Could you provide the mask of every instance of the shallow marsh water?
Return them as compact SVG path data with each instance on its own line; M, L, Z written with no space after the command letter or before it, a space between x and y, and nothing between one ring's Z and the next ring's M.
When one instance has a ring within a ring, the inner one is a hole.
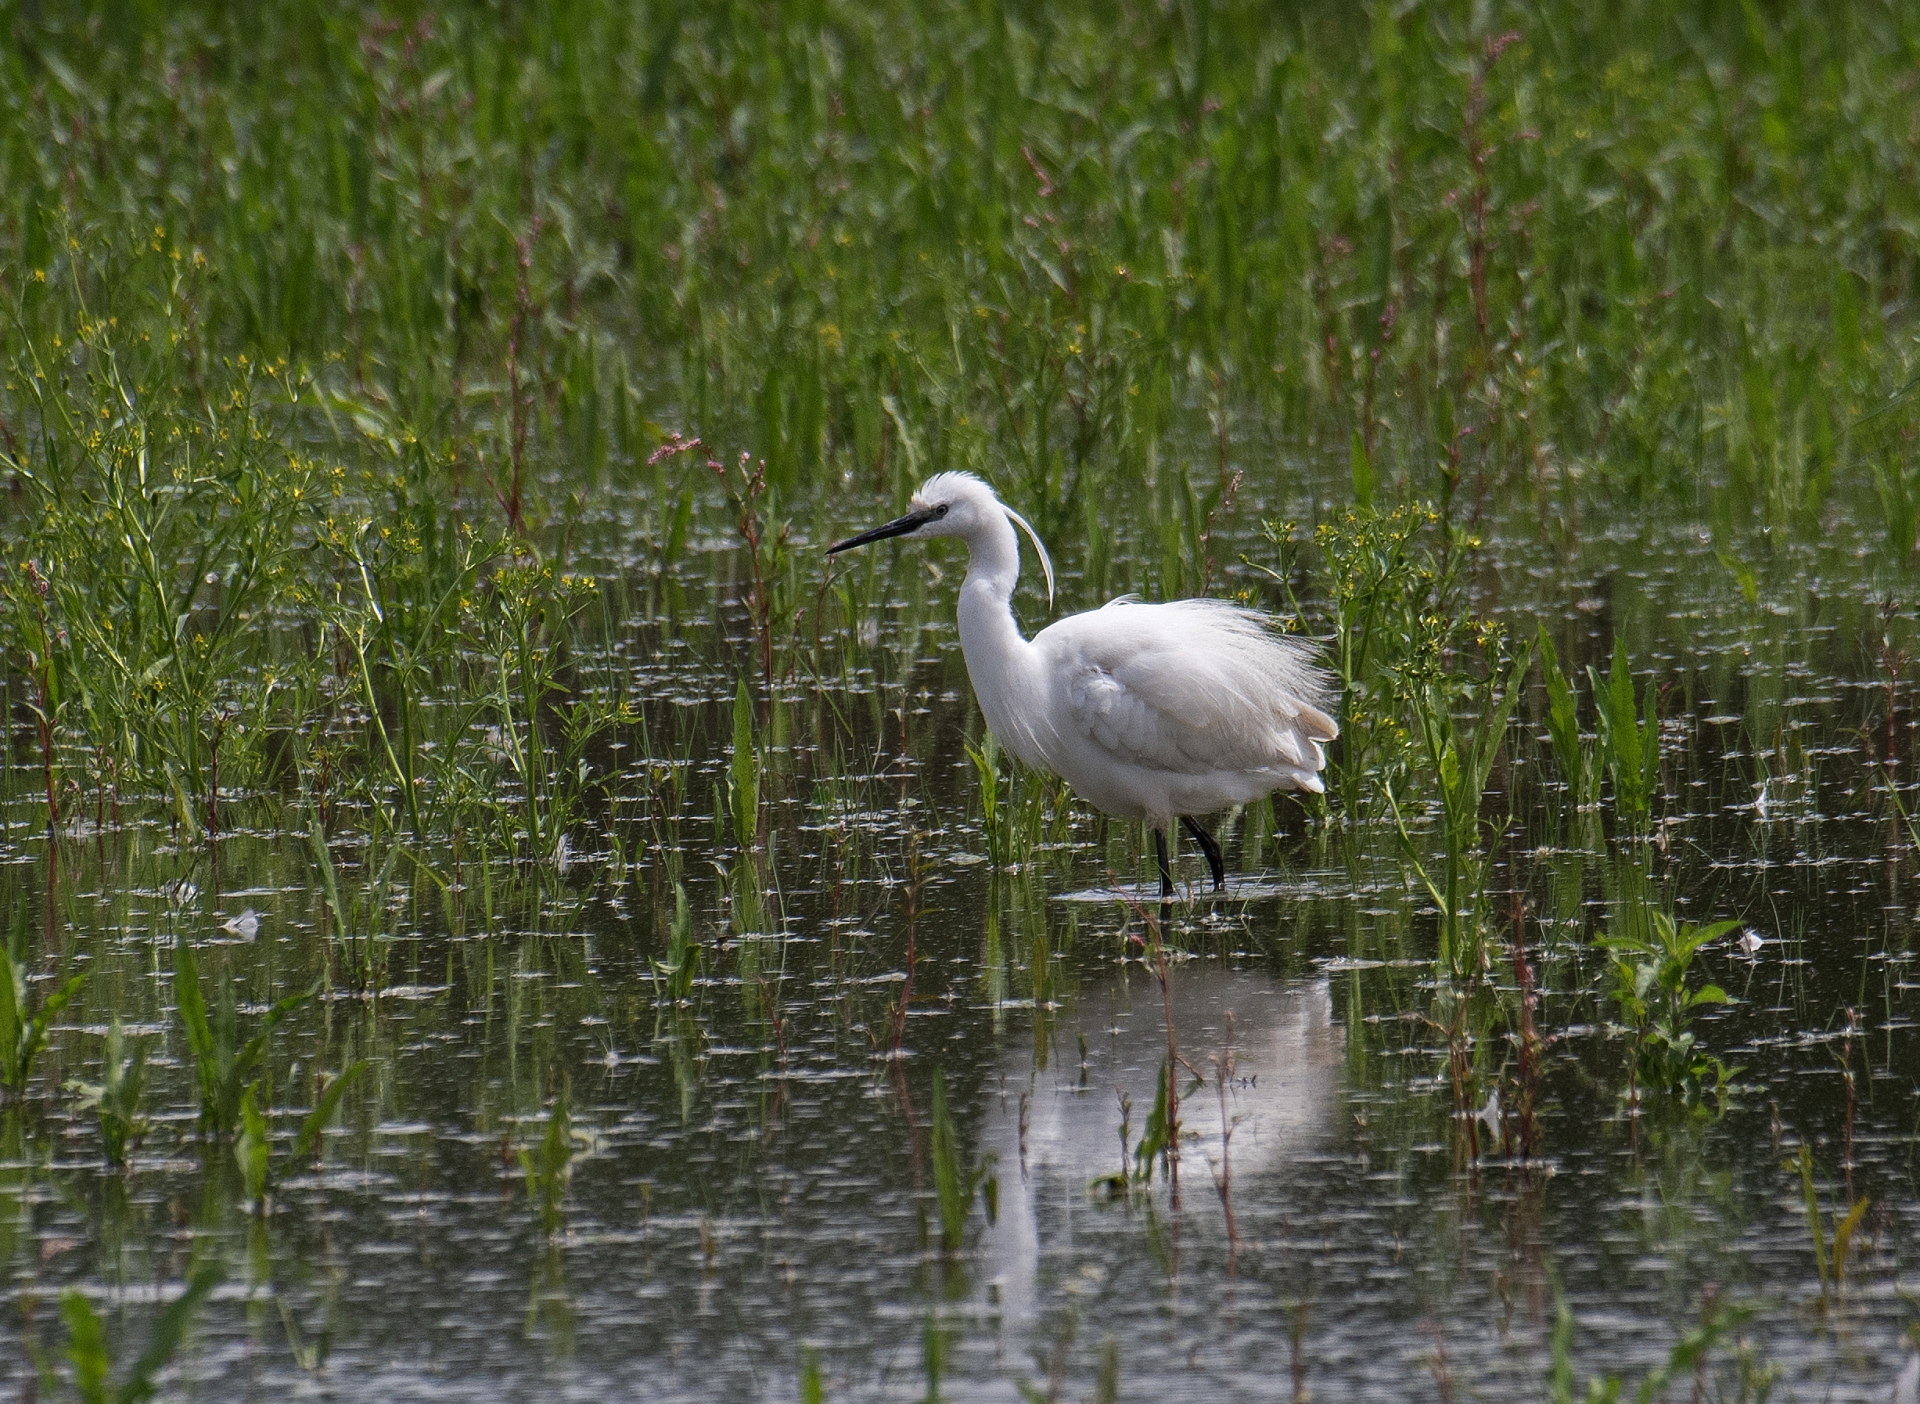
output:
M1549 1043L1538 1157L1455 1113L1444 1038L1431 1022L1433 919L1386 831L1330 843L1292 802L1228 819L1229 893L1182 897L1165 997L1142 951L1142 836L1079 810L1011 874L984 862L977 782L961 741L979 731L948 620L955 562L901 554L888 610L866 665L782 702L758 853L743 857L724 837L733 669L726 631L703 616L691 577L672 625L637 591L625 636L582 674L625 670L649 735L692 739L643 755L639 729L597 759L638 809L680 784L683 802L656 848L620 807L565 860L513 868L468 857L455 891L368 870L351 813L335 815L334 860L344 887L367 890L381 971L373 997L341 975L305 835L278 829L272 797L231 796L216 871L161 817L61 838L51 876L27 773L16 772L7 870L34 917L91 980L52 1039L44 1081L95 1074L109 1016L153 1037L156 1125L124 1175L102 1171L93 1119L63 1100L8 1109L0 1252L42 1353L58 1350L53 1304L77 1284L131 1353L194 1261L223 1261L227 1274L178 1360L173 1387L185 1398L798 1398L809 1358L831 1398L1087 1398L1116 1369L1120 1398L1546 1398L1555 1312L1564 1304L1577 1376L1651 1373L1714 1300L1754 1314L1717 1343L1711 1368L1727 1394L1777 1371L1773 1398L1881 1399L1901 1367L1920 1075L1913 1025L1912 838L1876 793L1862 735L1885 688L1864 648L1880 616L1844 583L1844 545L1781 562L1766 594L1775 608L1743 601L1692 532L1655 531L1593 544L1606 573L1540 560L1543 547L1514 539L1488 551L1481 597L1518 627L1541 615L1571 661L1600 661L1616 629L1669 684L1661 747L1670 810L1656 847L1583 847L1550 784L1530 721L1505 792L1517 796L1497 891L1523 893ZM278 1144L288 1141L321 1069L370 1060L317 1166L286 1168L265 1218L249 1216L227 1148L194 1141L191 1065L174 1017L171 942L232 973L246 1013L320 980L326 995L285 1026L270 1057ZM1735 916L1763 939L1757 953L1720 940L1704 966L1734 997L1703 1020L1703 1041L1740 1068L1724 1113L1627 1102L1628 1042L1598 990L1608 904L1651 889L1686 916ZM997 1214L972 1206L958 1254L942 1254L929 1085L942 1069L965 1165L986 1163ZM1148 1186L1115 1192L1153 1103L1170 1015L1186 1075L1176 1204L1163 1165ZM577 1139L557 1231L544 1230L516 1152L539 1143L555 1094L566 1088ZM1840 1286L1824 1290L1797 1164L1810 1147L1827 1245L1843 1209L1870 1200ZM679 876L689 896L702 973L679 1003L657 981ZM252 940L220 924L247 908L260 914ZM725 616L722 556L705 617ZM28 1389L25 1351L8 1350L15 1389Z

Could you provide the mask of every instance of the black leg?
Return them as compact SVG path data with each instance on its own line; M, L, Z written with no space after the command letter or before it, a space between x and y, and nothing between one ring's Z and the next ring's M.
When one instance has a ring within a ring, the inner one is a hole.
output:
M1182 824L1200 845L1207 860L1216 892L1224 888L1224 863L1221 849L1211 835L1190 816L1182 816Z
M1161 894L1163 902L1170 900L1175 890L1170 867L1166 832L1157 827L1153 830L1161 880Z

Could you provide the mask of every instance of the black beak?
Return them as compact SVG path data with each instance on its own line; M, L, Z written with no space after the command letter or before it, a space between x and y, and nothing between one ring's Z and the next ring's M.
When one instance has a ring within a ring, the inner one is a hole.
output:
M936 513L930 509L907 514L886 524L840 542L828 548L826 554L831 555L881 540L911 533L935 517Z

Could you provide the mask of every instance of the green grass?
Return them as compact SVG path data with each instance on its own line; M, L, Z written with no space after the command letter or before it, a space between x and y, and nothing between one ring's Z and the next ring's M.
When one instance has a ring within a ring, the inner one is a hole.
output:
M214 787L290 786L315 771L314 726L346 722L348 781L397 798L411 839L484 825L493 798L457 719L429 737L428 700L485 684L521 805L492 841L546 857L578 810L527 730L564 695L581 588L563 566L588 499L612 485L639 495L653 560L672 569L701 530L745 537L761 681L834 666L813 644L872 607L874 574L837 600L788 544L870 516L935 467L987 470L1080 570L1079 592L1259 589L1215 544L1311 482L1355 502L1431 501L1451 528L1530 518L1567 543L1615 511L1698 514L1736 560L1803 538L1849 507L1885 525L1881 569L1911 564L1911 302L1920 265L1906 65L1920 33L1900 6L1503 11L1314 7L1280 18L1259 7L809 9L768 25L725 7L647 11L576 2L505 17L465 7L430 18L297 6L246 19L216 6L18 13L0 85L6 109L1 444L16 482L4 627L15 696L43 716L50 809L129 791L163 795L189 830L219 822ZM647 465L670 427L704 445ZM561 728L578 744L618 712L604 707ZM329 670L359 683L357 710L325 682Z

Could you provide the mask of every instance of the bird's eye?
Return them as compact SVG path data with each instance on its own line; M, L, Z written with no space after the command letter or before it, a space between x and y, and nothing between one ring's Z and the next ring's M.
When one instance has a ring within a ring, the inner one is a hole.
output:
M937 519L944 518L948 513L950 509L950 504L942 503L934 508L932 514L933 519Z

